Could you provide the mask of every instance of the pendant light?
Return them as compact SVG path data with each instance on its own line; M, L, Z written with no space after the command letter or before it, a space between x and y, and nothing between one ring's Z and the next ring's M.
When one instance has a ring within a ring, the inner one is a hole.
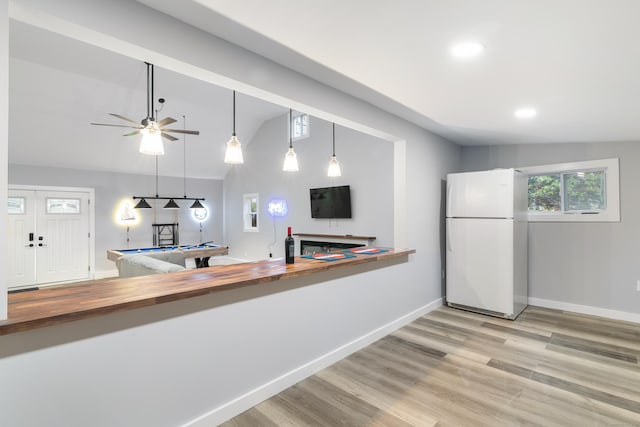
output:
M154 111L153 107L154 87L154 65L146 62L147 68L147 114L146 123L143 122L146 128L141 129L142 138L139 150L139 153L151 155L164 155L164 150L161 132L155 117L151 115Z
M167 209L178 209L181 207L173 200L175 199L170 199L168 203L162 208Z
M227 144L224 162L228 164L243 164L243 156L241 148L241 144L236 136L236 92L234 89L233 94L233 132L231 137Z
M329 164L328 171L328 177L340 177L341 173L340 166L335 154L335 123L332 124L333 138L332 137L333 145L333 152L332 157Z
M296 154L293 149L292 134L292 109L290 109L289 116L289 136L290 142L288 151L285 156L283 167L283 171L295 172L299 170L297 158Z
M141 198L138 203L134 206L134 209L138 209L145 208L143 209L151 208L151 207L147 201L143 198Z

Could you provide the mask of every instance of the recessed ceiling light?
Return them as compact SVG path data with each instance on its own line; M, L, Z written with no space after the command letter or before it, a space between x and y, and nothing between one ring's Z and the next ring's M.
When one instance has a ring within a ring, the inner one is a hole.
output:
M484 46L477 42L464 42L455 45L452 49L451 53L454 57L462 59L471 58L475 57L481 54L484 50Z
M523 107L515 110L514 115L516 118L523 119L529 119L533 118L537 116L537 112L534 108L530 107Z

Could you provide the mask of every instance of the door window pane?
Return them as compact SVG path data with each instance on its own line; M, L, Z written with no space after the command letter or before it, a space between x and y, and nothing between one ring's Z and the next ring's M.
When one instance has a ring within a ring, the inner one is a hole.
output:
M73 199L51 198L46 198L46 206L47 214L80 214L80 199Z
M565 211L596 211L606 209L605 184L605 175L604 171L592 171L588 172L583 172L567 173L563 174L564 194Z
M26 201L24 197L8 197L8 214L25 214L26 208Z

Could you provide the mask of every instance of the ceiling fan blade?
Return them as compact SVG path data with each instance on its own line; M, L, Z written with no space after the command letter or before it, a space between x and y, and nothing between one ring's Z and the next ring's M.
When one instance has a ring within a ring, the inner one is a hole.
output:
M138 130L122 135L125 136L131 136L135 135L140 134L140 130Z
M118 114L112 113L107 113L110 115L126 121L134 124L139 125L139 122L128 118Z
M187 134L195 135L199 135L199 131L186 130L176 129L167 129L161 128L161 131L164 132L180 133Z
M164 132L161 132L161 136L171 141L175 141L179 138L176 138Z
M141 127L139 126L137 127L125 125L110 124L98 123L89 123L92 125L105 126L118 127L129 128L138 129Z
M163 126L177 122L176 121L176 120L170 117L167 117L157 122L159 126Z

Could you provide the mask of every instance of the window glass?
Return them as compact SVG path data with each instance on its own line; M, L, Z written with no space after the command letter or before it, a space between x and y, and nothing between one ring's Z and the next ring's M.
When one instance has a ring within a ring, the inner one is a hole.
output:
M46 198L46 209L48 214L80 214L80 199Z
M588 172L583 172L567 173L563 174L564 199L565 211L597 211L606 209L605 184L605 171L590 171Z
M561 210L560 174L529 176L528 181L528 208L530 212L557 212Z
M8 214L25 214L26 208L26 201L24 197L8 197Z
M293 139L305 138L309 136L309 118L308 114L301 113L293 116L291 126L291 134Z

